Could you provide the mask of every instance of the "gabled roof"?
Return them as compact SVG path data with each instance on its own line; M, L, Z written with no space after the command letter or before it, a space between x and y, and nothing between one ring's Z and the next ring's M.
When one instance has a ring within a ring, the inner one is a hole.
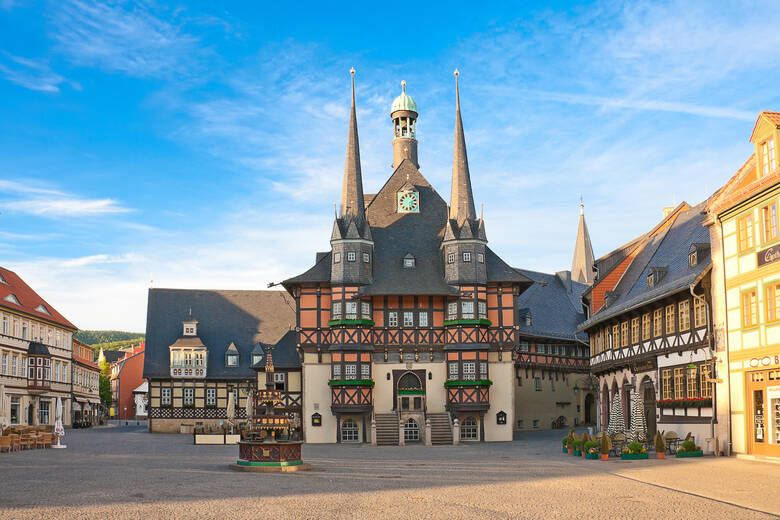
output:
M273 365L275 369L299 369L301 366L301 361L297 351L297 334L294 330L290 330L281 337L277 343L272 346ZM259 371L265 371L266 361L269 345L264 343L260 343L253 349L252 354L262 354L263 358L252 366Z
M531 317L531 325L527 325L524 319L520 319L519 328L521 335L534 337L573 341L577 340L586 341L587 337L582 333L576 334L577 325L585 319L580 302L581 295L588 286L570 279L570 273L550 274L521 269L516 270L535 282L518 297L518 307L521 311L522 317L530 313Z
M148 301L144 377L149 378L169 378L169 346L183 339L181 324L187 318L189 308L199 318L198 336L190 339L201 342L208 348L207 365L207 378L238 379L252 378L254 373L251 369L251 352L259 342L274 343L295 326L294 302L286 292L266 290L250 291L224 290L149 289ZM235 344L240 356L238 367L225 367L225 352L231 342Z
M709 242L709 230L703 224L705 217L703 211L705 202L694 207L684 210L668 228L650 238L641 253L636 256L632 264L614 289L615 299L592 315L589 319L581 324L578 330L583 331L597 324L635 308L642 306L680 291L697 281L709 270L711 263L709 249L700 248L696 265L689 267L689 254L692 244L704 244ZM650 287L647 276L654 268L664 268L667 272L658 283Z
M38 319L56 323L64 327L76 331L77 327L70 322L40 296L30 287L13 271L0 267L0 309L2 307L29 315ZM49 312L43 312L40 306ZM20 304L13 303L14 299ZM9 298L11 294L15 298Z
M767 122L771 125L775 125L775 128L780 128L780 112L770 111L761 111L757 119L750 137L750 142L753 142L756 137L756 133L762 120Z

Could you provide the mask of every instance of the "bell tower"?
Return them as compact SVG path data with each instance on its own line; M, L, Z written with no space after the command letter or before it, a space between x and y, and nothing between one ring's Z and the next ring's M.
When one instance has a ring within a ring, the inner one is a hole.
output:
M393 122L394 131L393 150L393 169L397 168L403 159L409 159L419 169L417 150L416 129L416 120L418 116L418 108L416 103L410 96L406 94L406 81L401 81L402 93L392 102L390 116Z

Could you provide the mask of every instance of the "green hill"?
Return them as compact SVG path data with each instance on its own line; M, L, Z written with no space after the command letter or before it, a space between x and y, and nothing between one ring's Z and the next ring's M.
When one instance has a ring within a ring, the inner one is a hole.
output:
M119 349L136 345L143 341L144 339L143 337L140 337L130 340L119 341L102 343L98 343L90 345L97 353L100 349L109 350L119 350Z
M96 346L100 345L105 349L112 350L138 343L144 339L144 333L107 330L80 330L73 335L75 339L87 345ZM126 343L120 346L119 343Z

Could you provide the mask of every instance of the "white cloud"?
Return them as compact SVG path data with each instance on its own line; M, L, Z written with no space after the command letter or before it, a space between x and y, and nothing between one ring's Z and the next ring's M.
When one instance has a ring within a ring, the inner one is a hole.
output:
M80 90L80 86L53 71L49 65L43 61L24 58L10 54L4 51L0 51L0 73L9 81L25 88L37 91L54 93L59 92L61 84L68 84L76 90Z
M0 199L0 206L8 211L47 217L80 217L124 213L130 212L131 209L124 207L116 200L109 198L98 198L94 199L81 197L32 183L28 184L15 181L0 181L0 194L5 193L15 194L12 198ZM16 196L22 194L24 198Z

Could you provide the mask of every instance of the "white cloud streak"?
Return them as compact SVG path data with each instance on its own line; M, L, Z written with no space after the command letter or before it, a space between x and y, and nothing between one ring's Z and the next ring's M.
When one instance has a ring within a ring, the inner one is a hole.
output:
M10 193L13 197L0 198L0 207L9 211L46 217L83 217L123 213L127 213L133 210L122 206L117 200L109 198L99 198L93 199L81 197L57 190L20 182L0 180L0 193Z
M43 61L19 57L4 51L0 51L0 72L7 80L20 86L34 91L54 93L60 92L61 84L68 84L76 90L82 89L79 85L54 72L48 64Z

